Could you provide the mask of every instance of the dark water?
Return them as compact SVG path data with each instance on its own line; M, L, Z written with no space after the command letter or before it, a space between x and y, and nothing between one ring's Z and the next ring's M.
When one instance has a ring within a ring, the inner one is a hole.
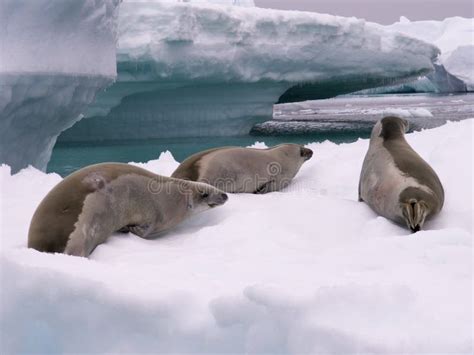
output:
M292 143L304 144L329 140L337 143L352 142L360 138L367 138L375 121L388 113L399 115L409 120L412 129L432 128L443 124L448 120L454 121L474 117L474 93L458 95L442 95L420 94L398 95L346 96L326 100L308 101L298 103L275 105L273 120L255 126L251 135L235 137L215 137L109 141L93 143L59 143L54 147L52 157L47 170L64 176L82 167L99 162L144 162L158 158L161 152L168 150L172 153L176 160L181 161L190 155L206 149L222 146L249 146L257 141L264 142L269 146L287 142Z
M248 146L253 144L257 141L264 142L269 146L284 143L293 143L304 144L329 140L338 143L356 141L360 136L368 137L368 134L353 133L315 134L291 136L250 136L228 137L185 138L173 139L131 140L112 141L93 143L59 143L54 147L51 160L48 165L47 172L55 172L63 176L67 175L78 169L88 165L103 162L144 162L158 158L161 152L169 150L177 161L181 161L190 155L206 149L222 146Z

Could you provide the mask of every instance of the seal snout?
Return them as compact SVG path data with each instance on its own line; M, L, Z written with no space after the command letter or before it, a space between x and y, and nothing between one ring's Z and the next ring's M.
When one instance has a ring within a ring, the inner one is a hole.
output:
M421 230L421 226L418 224L413 227L410 227L411 231L414 233L415 233Z
M423 226L425 220L429 213L429 210L427 205L424 201L420 201L413 199L406 203L402 204L402 213L406 223L410 230L415 233L421 230Z
M301 157L303 157L305 161L310 160L313 155L313 151L311 149L303 147L301 147L300 152Z
M222 205L228 200L228 195L225 193L215 193L217 194L213 194L209 199L208 204L210 207L214 207Z

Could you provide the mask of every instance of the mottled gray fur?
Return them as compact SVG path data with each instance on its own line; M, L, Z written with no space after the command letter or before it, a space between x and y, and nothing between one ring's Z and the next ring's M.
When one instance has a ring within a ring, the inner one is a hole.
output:
M212 186L160 176L140 168L128 164L106 163L91 166L80 170L67 177L46 196L37 209L31 222L28 240L28 246L41 251L54 252L63 252L67 254L87 257L97 245L101 244L115 231L129 231L143 238L153 238L162 232L173 227L191 215L222 204L227 200L226 194Z
M374 126L371 136L369 148L363 163L359 184L359 200L364 201L377 213L398 223L405 224L414 232L420 230L426 220L440 211L444 202L444 191L441 183L436 173L411 147L407 142L404 135L408 127L408 122L398 117L385 117Z
M258 149L238 147L225 147L212 149L195 154L183 161L171 177L207 183L229 193L265 193L280 190L288 185L297 173L304 162L312 157L312 150L296 144L283 144L267 149Z

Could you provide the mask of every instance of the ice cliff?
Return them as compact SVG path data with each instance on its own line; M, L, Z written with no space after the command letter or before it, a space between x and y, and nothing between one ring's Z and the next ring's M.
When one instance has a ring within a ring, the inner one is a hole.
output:
M86 114L86 118L61 135L61 140L76 141L107 139L181 137L247 134L255 123L271 118L273 103L280 101L298 101L331 96L395 82L425 74L431 70L438 51L434 46L384 29L356 18L344 18L313 13L281 11L200 3L184 3L157 1L136 2L126 1L121 6L119 21L119 38L117 50L118 79L116 83L99 97Z
M73 125L87 106L94 100L96 93L112 82L116 76L116 58L115 54L116 32L119 0L94 1L90 0L69 0L55 1L41 0L29 1L1 0L0 6L0 162L9 164L14 171L31 164L41 169L45 168L50 156L52 148L60 132Z
M434 64L434 71L425 76L419 77L413 81L407 82L400 84L385 86L363 90L353 93L356 95L363 95L409 93L461 93L473 90L465 82L447 71L444 65L440 64Z
M181 137L246 134L254 124L271 118L273 103L328 97L363 89L405 81L428 73L440 51L434 46L355 18L345 18L313 13L282 11L254 8L252 0L188 1L123 1L117 22L118 0L50 2L46 0L27 2L8 0L1 3L1 74L0 118L2 123L0 161L9 164L14 171L30 164L44 170L58 134L75 123L83 114L85 118L60 136L65 140L99 140L103 139ZM117 82L95 97L97 93L115 78L117 69ZM118 27L118 41L116 45L116 27Z
M438 93L455 92L474 91L474 19L458 17L447 18L442 21L411 21L402 16L398 22L386 27L387 29L397 31L404 34L424 41L435 45L442 51L437 65L434 72L426 76L421 77L414 81L400 85L391 86L369 90L363 93L423 92L433 92Z

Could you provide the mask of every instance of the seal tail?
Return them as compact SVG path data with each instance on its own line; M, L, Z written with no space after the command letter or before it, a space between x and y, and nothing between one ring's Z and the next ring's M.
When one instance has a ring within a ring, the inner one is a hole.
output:
M418 232L422 228L429 211L427 205L424 201L418 201L413 199L406 203L402 204L402 212L408 227L414 232Z

